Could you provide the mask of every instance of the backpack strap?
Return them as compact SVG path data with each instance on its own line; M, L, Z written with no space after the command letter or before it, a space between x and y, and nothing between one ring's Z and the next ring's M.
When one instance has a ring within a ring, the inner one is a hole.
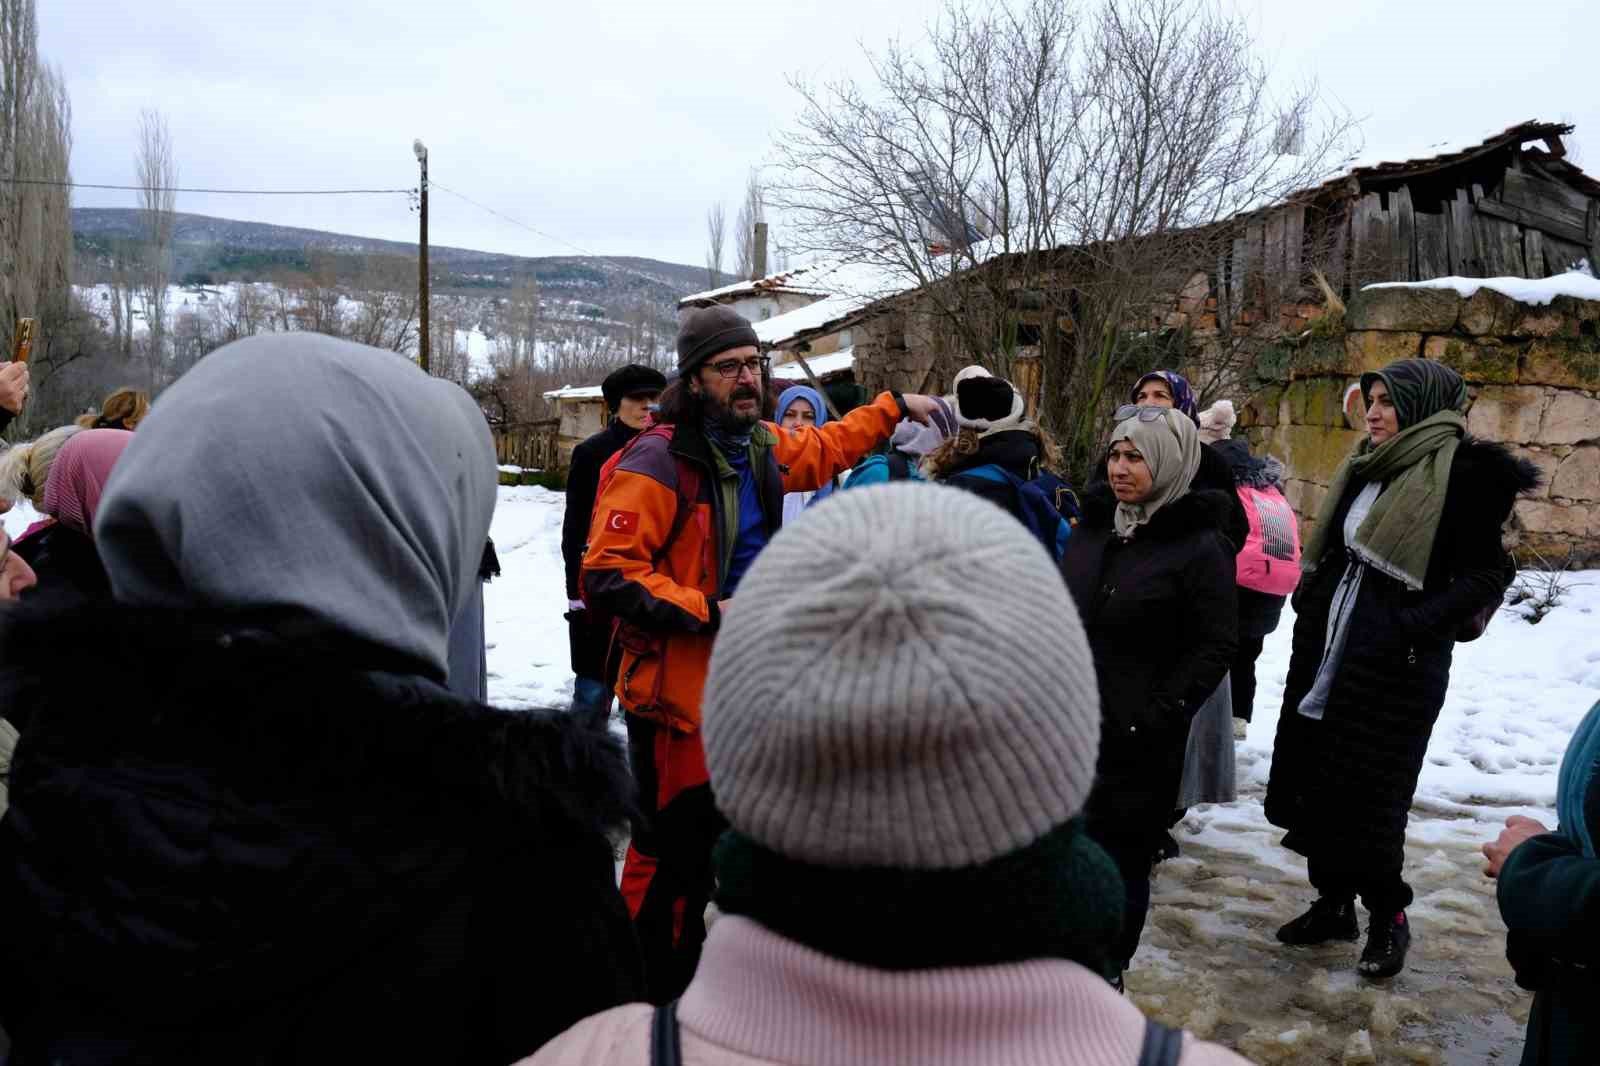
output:
M960 474L999 484L1008 484L1018 489L1023 482L996 464L991 463L961 470Z
M650 1066L682 1066L681 1034L676 1013L677 999L667 1004L657 1006L653 1014L650 1043Z
M1147 1018L1144 1038L1137 1066L1178 1066L1182 1050L1182 1030L1168 1027Z

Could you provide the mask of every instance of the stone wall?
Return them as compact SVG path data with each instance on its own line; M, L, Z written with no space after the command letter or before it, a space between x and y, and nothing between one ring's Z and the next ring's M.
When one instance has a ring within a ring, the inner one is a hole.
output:
M1359 405L1347 416L1343 401L1347 387L1363 373L1400 358L1419 356L1438 360L1462 372L1470 387L1469 430L1478 437L1508 443L1540 468L1544 480L1535 497L1517 503L1512 538L1526 558L1537 552L1557 564L1570 557L1580 566L1600 559L1600 303L1561 297L1544 306L1522 304L1484 287L1467 299L1448 289L1366 289L1353 300L1340 328L1315 330L1262 354L1263 384L1241 410L1241 423L1257 452L1278 455L1289 469L1288 496L1304 522L1309 522L1322 502L1334 470L1362 436Z

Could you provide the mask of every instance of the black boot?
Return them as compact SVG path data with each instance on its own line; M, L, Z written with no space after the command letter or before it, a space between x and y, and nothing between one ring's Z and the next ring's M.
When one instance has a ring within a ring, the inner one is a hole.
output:
M1411 932L1405 911L1401 911L1385 917L1373 916L1369 924L1368 938L1358 965L1358 972L1365 977L1378 979L1392 977L1403 968L1411 940Z
M1276 937L1283 943L1299 946L1317 945L1331 940L1356 941L1360 934L1353 900L1339 900L1320 896L1305 913L1280 928Z

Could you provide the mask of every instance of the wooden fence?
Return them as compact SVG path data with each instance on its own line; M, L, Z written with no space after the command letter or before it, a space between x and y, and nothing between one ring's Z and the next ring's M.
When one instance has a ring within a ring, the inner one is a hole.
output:
M492 427L498 464L513 465L529 470L554 471L562 465L559 444L560 418L551 418L532 422L508 424Z

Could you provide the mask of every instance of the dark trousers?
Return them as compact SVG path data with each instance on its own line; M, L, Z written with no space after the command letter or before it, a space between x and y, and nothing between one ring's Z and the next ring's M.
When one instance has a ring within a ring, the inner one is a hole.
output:
M1122 932L1115 945L1114 954L1124 970L1136 951L1146 922L1151 897L1150 882L1154 853L1150 839L1138 836L1096 835L1092 823L1089 828L1091 837L1108 853L1117 867L1124 885L1125 905Z
M1250 722L1257 688L1255 667L1264 645L1264 639L1278 627L1286 597L1270 595L1241 587L1237 591L1237 650L1231 670L1233 717Z
M621 889L634 923L644 963L647 1000L660 1006L681 996L694 973L706 933L704 913L714 887L712 851L727 823L714 806L700 735L683 733L628 713L626 717L630 753L642 814L625 857Z
M1358 862L1343 856L1329 853L1308 856L1309 880L1322 896L1343 901L1352 901L1358 896L1371 915L1389 916L1407 908L1413 900L1413 891L1403 878L1403 853L1381 860L1366 855Z

